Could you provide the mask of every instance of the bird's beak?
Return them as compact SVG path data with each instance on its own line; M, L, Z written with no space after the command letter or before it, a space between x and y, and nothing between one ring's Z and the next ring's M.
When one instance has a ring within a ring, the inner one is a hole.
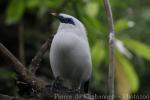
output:
M59 20L60 20L60 18L59 13L51 13L49 14L53 16Z
M51 15L57 17L58 15L58 13L50 13Z

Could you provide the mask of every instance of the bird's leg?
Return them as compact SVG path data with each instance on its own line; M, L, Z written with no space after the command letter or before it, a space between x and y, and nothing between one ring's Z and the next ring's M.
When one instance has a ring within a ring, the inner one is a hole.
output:
M52 84L52 90L57 89L62 89L63 85L62 87L62 82L63 82L61 78L60 77L56 77Z
M89 80L85 82L84 85L84 92L87 93L88 93L89 87Z
M83 93L82 84L82 83L81 81L79 85L75 85L71 86L74 87L74 88L69 89L71 93L75 93L79 94ZM77 83L79 83L78 81Z

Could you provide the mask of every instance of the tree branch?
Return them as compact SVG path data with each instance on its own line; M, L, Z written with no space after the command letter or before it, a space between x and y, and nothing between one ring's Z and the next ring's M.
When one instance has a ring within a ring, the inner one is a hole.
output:
M45 82L36 78L32 73L28 71L24 65L11 53L1 42L0 44L0 53L4 55L8 60L9 61L14 65L13 68L16 72L19 78L20 80L21 78L21 81L28 83L30 85L31 85L32 88L36 90L40 90L40 89L44 88L45 84Z
M115 49L114 51L115 43L115 35L114 28L113 19L112 12L109 0L104 0L104 3L106 11L108 21L109 29L109 61L108 76L108 88L109 100L114 100L115 96L114 86L115 88L114 81L115 66L115 60L114 55L115 57L115 51L114 53Z
M54 34L50 35L50 36L47 40L41 47L37 53L32 60L31 64L29 66L29 70L33 73L35 74L36 70L38 69L39 65L42 60L44 54L51 46L52 41L54 36Z
M114 26L112 13L111 6L109 0L104 0L104 3L106 11L108 22L109 27L109 31L111 34L112 32L114 36L115 33L114 30Z
M25 78L23 79L25 79L27 72L26 74L27 71L25 67L13 54L1 43L0 44L0 52L4 55L5 55L6 58L10 61L11 61L11 62L14 66L15 71L20 75L23 77Z
M35 99L27 99L16 97L6 95L0 94L0 100L37 100Z

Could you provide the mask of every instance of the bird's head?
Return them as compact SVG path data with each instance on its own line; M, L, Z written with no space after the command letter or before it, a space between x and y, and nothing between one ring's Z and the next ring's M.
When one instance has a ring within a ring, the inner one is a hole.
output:
M60 24L58 30L58 31L65 30L74 30L80 33L81 34L86 34L86 32L83 24L76 18L72 16L66 14L60 13L59 14L55 13L51 13L51 15L55 16L58 20L59 18Z

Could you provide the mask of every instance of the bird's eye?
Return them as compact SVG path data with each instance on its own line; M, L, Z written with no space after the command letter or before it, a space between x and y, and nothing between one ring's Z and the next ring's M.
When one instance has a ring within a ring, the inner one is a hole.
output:
M66 18L67 22L66 20L67 23L75 25L75 24L72 18Z
M72 18L68 18L60 17L60 21L63 23L75 25L75 24Z

